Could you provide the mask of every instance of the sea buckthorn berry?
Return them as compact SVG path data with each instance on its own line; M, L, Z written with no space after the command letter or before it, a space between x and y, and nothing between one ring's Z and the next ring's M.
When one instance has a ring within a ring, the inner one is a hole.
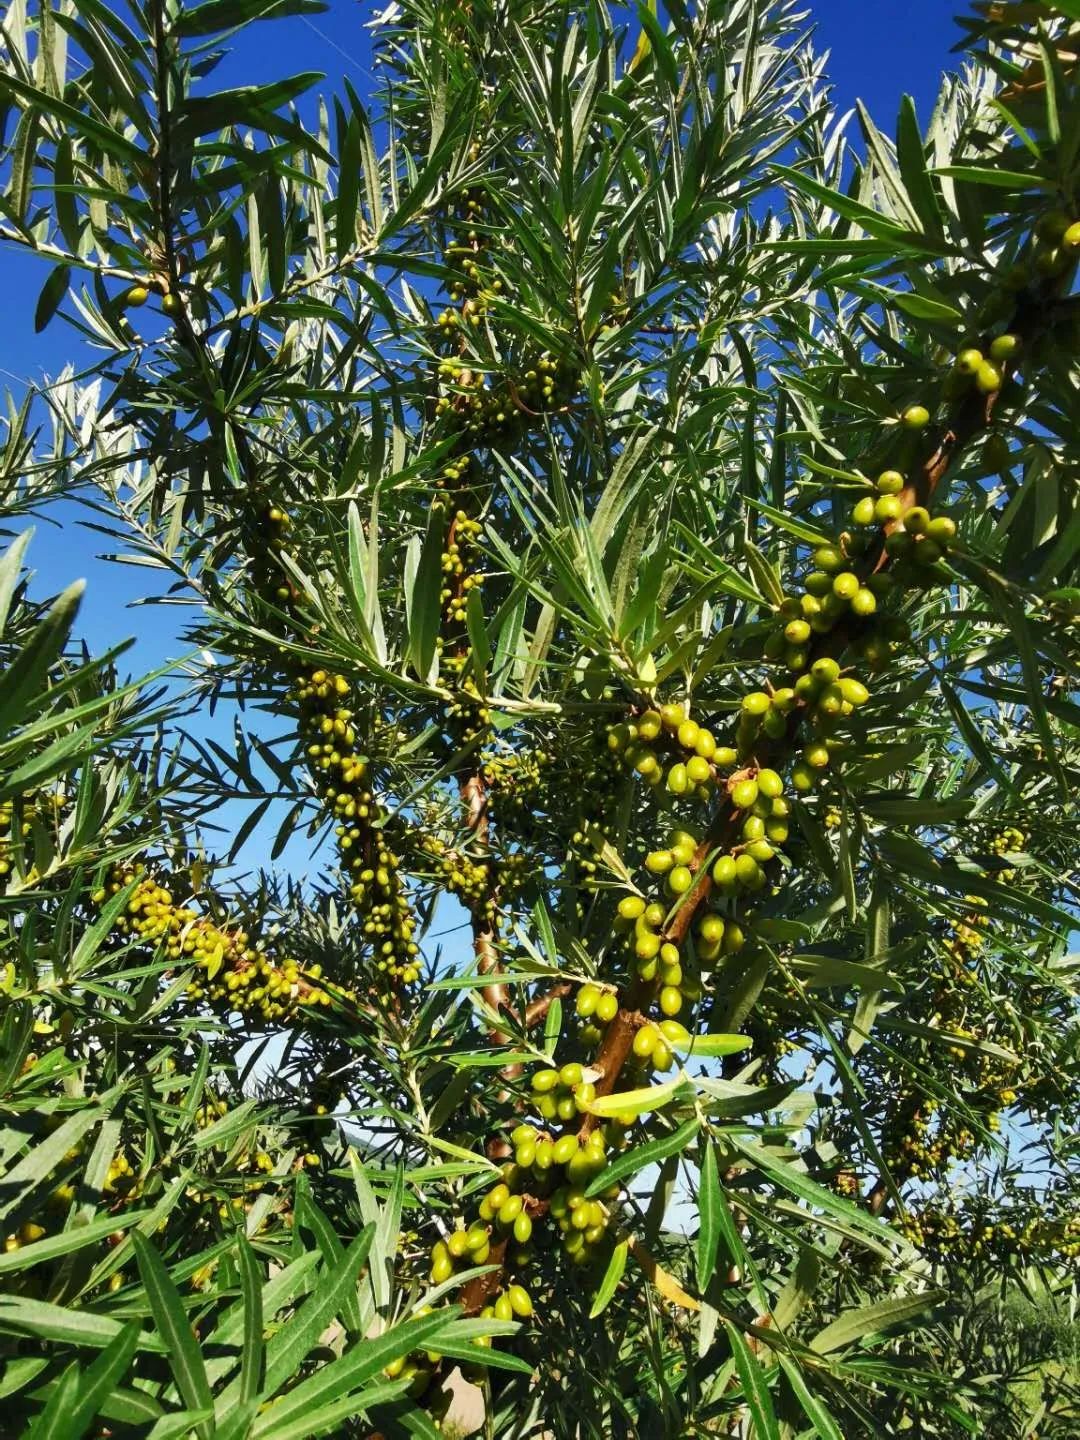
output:
M926 533L928 539L946 548L955 540L957 529L955 522L948 516L939 516L930 521Z
M863 527L873 525L875 518L875 499L870 496L865 496L857 502L852 511L852 520L855 525Z
M853 612L860 617L865 617L874 613L877 608L877 598L873 591L866 587L860 587L851 600L851 607Z
M897 495L882 495L875 504L875 517L879 523L888 523L899 519L903 511L902 503Z
M686 717L684 707L676 702L663 705L660 711L662 721L665 727L671 730L677 730Z
M844 700L856 707L863 705L869 700L869 691L866 686L856 679L849 677L843 677L838 682Z
M745 779L735 783L731 788L731 801L737 809L749 809L754 803L758 795L758 785L755 779Z
M695 749L698 756L707 761L712 760L718 751L715 739L709 729L701 728L695 743Z
M646 868L653 874L664 874L672 868L674 860L670 850L653 851L646 855L644 863Z
M1022 343L1018 335L1010 333L1005 333L994 338L991 343L989 353L991 360L995 362L1005 362L1014 358L1020 351ZM1077 244L1080 245L1080 222L1072 228L1077 231Z
M974 376L984 361L984 357L982 351L974 347L968 347L959 353L956 360L956 370L965 376Z
M980 366L976 375L976 386L983 394L992 394L1000 390L1004 379L1002 371L999 366L987 360Z
M811 628L803 618L789 621L784 630L785 639L792 644L799 645L809 640L811 633Z
M618 998L612 991L606 991L601 996L597 1004L596 1013L597 1018L606 1024L611 1022L618 1012Z
M513 1314L520 1318L530 1318L533 1313L533 1304L527 1291L521 1285L512 1285L507 1292L507 1297L512 1310Z
M898 495L905 487L906 482L904 475L899 471L890 469L884 471L878 476L876 484L878 490L881 495Z
M782 795L784 787L782 777L774 770L765 768L758 771L756 780L760 794L770 800L777 798Z
M816 550L812 558L812 562L816 570L831 573L841 570L845 563L845 557L842 551L838 547L831 545L823 545ZM806 587L814 593L809 584L810 576Z
M659 998L659 1004L662 1011L666 1016L676 1016L682 1008L683 998L681 991L672 984L662 987Z
M656 1027L651 1024L646 1024L636 1031L632 1044L633 1053L639 1058L644 1059L651 1056L657 1041L660 1038Z
M586 984L579 989L575 1004L576 1013L583 1018L587 1018L595 1013L598 1004L602 993L593 985Z
M712 771L708 761L699 755L695 755L687 762L686 773L688 780L695 785L700 785L711 779Z
M660 735L662 727L661 715L655 711L646 711L637 722L638 738L645 741L652 741Z
M821 685L833 684L839 677L840 671L839 663L831 657L821 657L814 662L811 673L814 679Z
M677 732L677 738L680 745L685 749L694 749L698 738L700 728L695 721L687 719L679 725Z
M713 881L720 889L728 889L734 886L737 880L737 872L734 858L729 855L719 856L714 864L712 872Z
M624 920L634 920L643 914L646 908L646 901L639 896L631 895L622 898L618 905L618 913Z
M685 865L674 867L667 877L667 885L670 892L673 896L680 896L684 894L691 888L693 881L693 875L689 868Z
M546 1069L537 1072L532 1076L531 1085L534 1092L541 1094L549 1092L559 1083L559 1071L552 1069Z
M689 787L690 783L686 765L680 762L671 766L667 773L666 780L666 787L671 794L678 796L684 795Z
M561 1067L559 1074L559 1081L565 1088L572 1088L582 1082L583 1076L583 1067L578 1062L571 1062Z
M906 407L901 416L901 422L904 428L913 431L919 431L925 428L930 419L930 414L927 408L919 403Z
M918 536L925 532L930 522L930 515L924 506L913 506L906 513L903 518L904 529L910 534Z
M763 885L765 878L758 862L753 856L745 852L736 857L735 863L738 882L744 887L751 890L756 890Z
M769 710L771 703L769 695L762 691L755 691L744 696L741 705L743 714L755 718L761 717Z
M854 572L846 571L835 576L833 583L833 593L844 600L850 601L860 588L858 577Z

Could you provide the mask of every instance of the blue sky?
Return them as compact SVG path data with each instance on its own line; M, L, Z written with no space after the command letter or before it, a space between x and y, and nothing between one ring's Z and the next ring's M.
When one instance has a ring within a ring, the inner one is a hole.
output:
M807 9L816 27L818 48L831 51L830 73L839 107L848 109L860 95L881 128L891 133L902 93L913 94L922 120L928 117L942 69L955 66L957 58L949 53L960 33L952 19L953 7L938 0L908 0L901 6L889 0L807 0ZM38 573L37 594L54 592L79 575L89 579L79 631L96 652L131 635L137 639L127 663L133 671L149 670L184 651L177 636L186 612L174 608L132 607L156 572L108 563L97 558L107 542L80 526L74 506L65 506L40 521L28 560ZM340 93L345 76L363 97L372 90L370 35L363 24L383 6L333 0L326 14L262 24L233 40L234 51L213 76L214 88L265 81L289 73L316 69L327 76L319 89L327 94ZM33 334L34 307L48 268L32 258L0 243L0 280L4 297L4 324L0 329L0 385L20 397L29 378L39 382L57 373L66 360L85 364L89 354L76 335L57 317L42 336ZM249 864L259 859L259 838L247 850ZM231 732L231 716L224 716L214 724Z

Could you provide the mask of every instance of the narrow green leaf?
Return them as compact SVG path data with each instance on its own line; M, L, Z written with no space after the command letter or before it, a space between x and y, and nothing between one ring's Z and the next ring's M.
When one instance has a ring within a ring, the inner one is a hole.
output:
M158 1332L168 1345L171 1370L181 1398L190 1409L198 1411L212 1408L212 1398L201 1351L192 1329L178 1291L157 1251L141 1233L134 1231L131 1236L140 1272ZM209 1440L213 1433L213 1423L203 1421L195 1427L199 1435Z
M629 1247L627 1240L622 1240L614 1246L603 1276L597 1290L589 1315L589 1319L596 1319L609 1305L622 1278L626 1266Z

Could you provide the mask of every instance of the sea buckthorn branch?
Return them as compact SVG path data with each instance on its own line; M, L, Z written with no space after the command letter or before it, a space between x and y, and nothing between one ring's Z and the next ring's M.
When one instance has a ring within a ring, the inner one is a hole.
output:
M837 725L871 698L868 687L840 663L854 649L870 672L884 668L895 645L907 643L908 629L898 618L879 632L879 602L906 588L948 581L942 563L956 537L952 517L930 515L930 504L955 457L974 436L992 424L998 397L1025 342L1015 330L986 339L989 361L973 346L965 346L944 389L958 399L932 452L899 469L885 468L851 512L855 531L845 531L837 544L817 547L800 597L784 601L765 658L783 665L794 681L744 695L732 745L721 745L678 705L637 707L630 725L613 729L610 742L627 766L655 788L664 782L670 794L718 802L704 835L678 829L669 848L646 857L646 869L664 876L674 909L630 895L620 904L620 918L634 930L637 974L619 995L588 986L578 993L586 1016L605 998L608 1024L586 1082L594 1095L615 1094L628 1065L649 1058L662 1071L672 1063L663 1027L649 1017L654 1004L671 1018L682 1009L683 945L696 927L695 944L709 958L741 951L747 940L737 909L715 914L711 902L719 892L722 907L740 893L746 900L767 884L765 870L786 838L788 809L780 769L790 764L794 789L808 792L833 759L832 735ZM471 1281L463 1296L467 1309L474 1309L500 1290L508 1240L489 1246L486 1258L501 1271ZM566 1157L587 1155L590 1138L601 1133L595 1116L586 1112L576 1130L553 1142ZM900 416L900 434L916 437L930 424L930 411L912 404ZM503 1183L512 1199L524 1168L517 1156ZM561 1084L566 1068L535 1074ZM533 1195L525 1188L521 1206L531 1220ZM533 1136L524 1136L527 1162L534 1159ZM875 1211L884 1202L873 1192L866 1201ZM664 776L659 755L672 762ZM1025 315L1025 331L1037 322Z
M239 924L222 925L188 904L177 903L172 890L141 861L114 867L92 899L99 907L130 885L133 892L112 927L118 940L137 939L159 950L178 968L192 966L195 971L185 990L188 1001L255 1016L266 1023L286 1022L321 1009L353 1008L356 996L324 980L319 963L304 967L288 956L282 956Z

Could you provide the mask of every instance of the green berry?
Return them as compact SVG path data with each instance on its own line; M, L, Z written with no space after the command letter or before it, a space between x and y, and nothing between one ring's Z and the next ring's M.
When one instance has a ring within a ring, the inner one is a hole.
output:
M736 783L731 789L731 801L737 809L749 809L757 798L758 794L758 786L756 781L752 779L745 779Z
M817 570L833 573L842 569L845 563L845 558L843 553L837 546L826 545L818 548L814 553L812 561ZM813 594L813 589L809 582L812 577L807 577L807 587Z
M1005 333L994 338L990 346L990 359L996 362L1005 362L1011 360L1019 353L1022 343L1019 336L1011 333ZM1074 227L1077 232L1077 243L1080 244L1080 222Z
M905 513L903 520L903 524L906 531L910 534L916 536L924 534L930 522L930 516L928 510L922 506L914 506Z
M920 404L915 404L906 408L901 416L901 422L904 428L913 431L919 431L925 428L930 419L930 414L926 407Z
M873 525L875 518L875 502L872 496L866 496L859 500L854 507L852 513L852 520L855 525L863 527Z
M961 351L956 360L956 370L964 375L973 376L977 373L984 360L983 352L974 346Z
M880 523L888 523L899 519L903 511L902 503L898 495L882 495L875 504L875 516Z
M877 599L873 591L865 587L860 587L852 598L851 607L854 613L861 617L865 617L875 612L877 608Z
M884 471L879 475L876 483L879 493L883 495L897 495L904 489L906 482L902 473L896 470L890 469Z
M976 376L976 386L983 394L992 394L1000 390L1003 383L1003 374L1000 368L994 363L987 361L980 366Z

